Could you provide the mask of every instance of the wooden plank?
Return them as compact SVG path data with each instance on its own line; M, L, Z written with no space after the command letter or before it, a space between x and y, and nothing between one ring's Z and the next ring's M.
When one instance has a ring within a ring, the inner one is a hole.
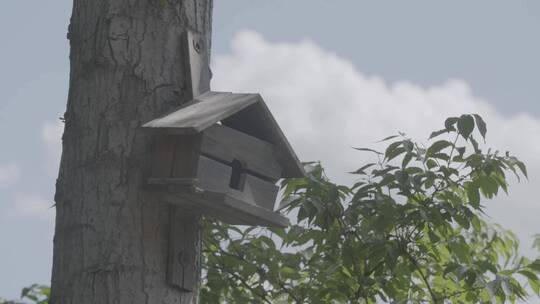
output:
M231 167L206 157L201 155L199 157L197 177L199 182L199 184L202 189L217 192L225 193L229 191L229 183L231 176Z
M148 184L151 185L198 185L198 180L195 178L149 178L148 180Z
M166 178L173 177L182 178L191 177L195 177L197 165L196 158L198 155L199 149L200 135L176 135L158 134L155 141L155 149L153 158L151 177L162 177Z
M168 283L182 291L189 292L195 290L198 282L200 259L199 255L200 251L201 236L200 235L200 219L199 215L187 211L179 206L173 205L171 208L170 221L169 244L167 276Z
M152 177L170 177L171 173L176 142L175 138L172 136L164 134L158 134L155 139L155 146L153 158L152 163Z
M158 129L176 129L181 132L181 129L192 130L199 132L221 120L226 118L242 110L252 104L258 101L258 94L235 94L228 92L207 92L197 97L186 105L175 111L162 117L153 120L143 125L143 128Z
M190 90L190 95L194 97L198 96L210 90L210 82L211 74L210 70L208 49L204 36L195 32L188 30L183 34L184 43L187 55L185 65L189 67L189 79L188 83L191 83Z
M274 211L275 204L279 189L275 184L258 178L254 176L246 175L245 191L251 192L254 202L258 205L271 211Z
M277 212L274 212L262 207L248 203L226 194L208 191L201 193L190 191L184 187L179 187L176 191L172 189L175 185L170 185L167 191L160 191L158 202L165 203L175 204L186 210L193 210L231 224L271 227L286 227L289 223L288 219Z
M229 195L234 198L250 203L253 203L268 210L273 211L274 209L276 199L279 189L276 185L272 183L258 178L248 174L245 174L245 179L244 188L241 192L233 189L229 189Z
M214 125L206 130L203 134L201 144L201 152L229 163L236 159L240 161L246 170L273 180L281 179L282 168L276 157L276 151L273 145L244 133L222 125Z
M285 227L289 225L289 220L277 212L274 212L253 204L247 203L229 195L224 195L220 193L205 192L203 195L195 199L198 203L199 206L204 206L204 214L223 221L230 224L270 227Z
M234 224L249 225L271 227L287 227L289 223L288 219L280 214L259 206L246 203L230 196L226 196L224 201L222 203L225 207L236 211L235 213L230 215L229 221Z
M196 176L197 164L197 160L199 152L200 135L175 135L176 143L172 166L171 171L172 169L171 177L182 178L188 178Z
M193 189L199 191L205 191L205 190L217 192L226 193L229 191L229 183L231 175L231 167L219 162L203 156L199 156L197 172L195 177L178 178L178 177L150 177L147 182L148 186L153 187L162 191L173 191L168 189L170 185L188 189Z

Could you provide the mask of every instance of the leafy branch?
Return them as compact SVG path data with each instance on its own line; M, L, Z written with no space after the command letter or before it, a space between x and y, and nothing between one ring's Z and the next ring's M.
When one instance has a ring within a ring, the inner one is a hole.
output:
M222 276L223 267L253 283L273 303L354 303L401 302L405 301L439 303L447 301L464 302L512 302L539 294L540 260L530 261L519 255L516 238L511 233L486 221L483 203L508 189L507 171L519 177L528 177L525 165L511 154L488 150L484 153L475 137L478 133L485 143L487 127L481 116L467 114L445 120L443 129L432 133L427 145L415 142L401 133L381 140L388 145L381 152L373 148L355 148L361 152L373 153L377 159L352 172L358 179L353 186L338 185L330 181L319 163L308 163L308 178L283 181L284 197L288 204L284 210L295 224L286 229L271 229L271 238L260 232L255 234L249 229L240 230L241 237L235 241L227 237L229 225L209 221L204 240L223 255L228 252L238 256L224 265L210 253L205 256L205 267L217 277ZM202 293L202 302L235 302L234 294L255 300L256 294L227 282L218 281L207 275Z

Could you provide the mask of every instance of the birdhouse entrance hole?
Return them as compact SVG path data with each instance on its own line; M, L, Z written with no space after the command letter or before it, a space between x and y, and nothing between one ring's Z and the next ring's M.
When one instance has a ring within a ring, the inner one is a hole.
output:
M234 159L231 164L231 169L232 167L230 182L229 184L230 188L241 191L243 190L243 181L242 174L243 168L242 164L239 160L235 159Z

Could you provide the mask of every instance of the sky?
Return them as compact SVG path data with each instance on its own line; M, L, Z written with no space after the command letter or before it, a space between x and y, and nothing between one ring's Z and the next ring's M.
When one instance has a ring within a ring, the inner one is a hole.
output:
M212 86L216 90L261 93L302 161L321 160L331 178L346 184L352 179L346 173L368 161L367 156L354 151L352 146L369 146L382 137L401 131L420 141L425 141L431 130L440 128L445 117L467 113L480 113L488 123L488 145L503 150L509 150L529 164L530 182L513 185L509 194L486 204L488 213L494 221L514 230L522 241L526 254L530 254L530 236L540 232L540 205L536 200L535 190L540 186L540 57L540 1L463 0L445 1L412 0L408 1L310 0L215 0L212 63L214 77ZM47 284L50 279L54 222L53 194L59 158L62 125L58 119L64 111L67 98L69 65L66 35L71 9L71 0L39 1L2 0L0 4L0 101L0 164L0 297L17 298L22 287L35 282Z

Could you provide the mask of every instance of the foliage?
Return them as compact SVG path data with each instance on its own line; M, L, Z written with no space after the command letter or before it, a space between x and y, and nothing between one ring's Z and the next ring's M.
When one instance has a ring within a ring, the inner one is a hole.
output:
M204 236L204 281L201 295L203 303L376 303L381 302L404 303L504 303L539 295L540 259L532 261L518 254L518 240L512 233L486 221L482 202L508 190L507 174L513 172L518 179L527 175L525 164L509 154L490 150L483 152L474 136L485 138L487 130L485 122L479 115L464 115L446 119L444 129L431 133L429 146L425 147L400 134L382 140L389 143L383 153L366 147L357 149L375 154L379 161L365 165L353 172L359 179L352 187L331 183L318 163L308 164L308 178L284 181L284 198L288 205L283 209L294 222L286 229L243 228L207 221Z
M427 148L414 142L403 134L385 138L382 142L390 142L383 153L370 148L356 148L374 154L379 159L351 173L359 178L353 186L338 185L329 181L319 163L307 164L307 178L283 181L284 191L283 211L294 221L287 229L243 227L233 226L209 220L205 221L203 245L204 254L203 285L201 292L202 303L452 303L503 303L540 295L540 259L531 261L519 254L519 245L513 233L486 221L482 202L508 190L507 175L512 172L519 179L528 175L524 164L508 153L488 150L483 152L473 134L475 129L484 140L487 130L485 123L479 115L463 115L446 119L444 129L432 133ZM46 286L34 285L24 289L21 298L39 304L48 304L49 290ZM540 234L532 244L540 250ZM23 304L19 302L1 300L0 304Z
M50 293L50 289L48 286L36 284L31 285L31 286L23 288L21 294L21 300L27 300L34 304L48 304L49 300ZM7 301L0 298L0 304L24 304L27 302L11 301Z

